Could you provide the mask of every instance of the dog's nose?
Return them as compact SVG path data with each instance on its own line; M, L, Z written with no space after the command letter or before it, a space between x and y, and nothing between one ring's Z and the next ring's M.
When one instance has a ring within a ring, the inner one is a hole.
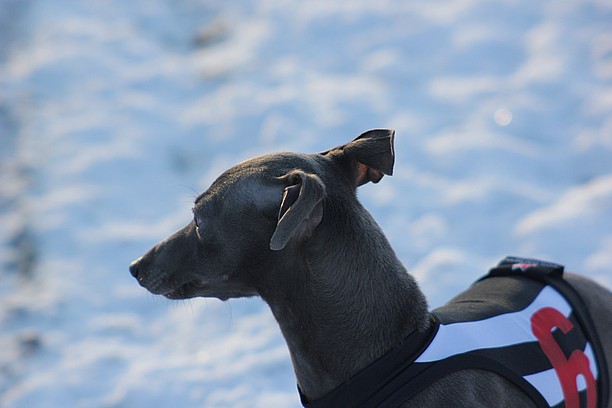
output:
M140 258L139 258L131 263L129 267L130 272L133 277L137 279L138 279L139 271L139 263L142 258L141 256Z

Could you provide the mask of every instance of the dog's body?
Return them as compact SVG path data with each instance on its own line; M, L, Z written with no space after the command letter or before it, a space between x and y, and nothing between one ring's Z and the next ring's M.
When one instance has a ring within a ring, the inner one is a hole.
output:
M412 276L407 273L378 226L356 198L356 188L370 181L377 182L385 175L393 174L393 131L375 130L367 132L348 144L319 154L308 155L285 153L263 156L243 162L224 173L194 204L194 221L159 244L130 266L131 273L151 292L175 299L203 296L224 299L260 295L269 305L287 342L300 388L307 399L318 400L390 350L412 333L428 331L432 323L425 299ZM521 390L500 375L485 370L461 370L447 375L429 386L404 405L413 407L528 407L535 406ZM583 296L589 313L596 318L596 331L602 343L608 366L612 363L612 293L580 276L568 274L567 281Z

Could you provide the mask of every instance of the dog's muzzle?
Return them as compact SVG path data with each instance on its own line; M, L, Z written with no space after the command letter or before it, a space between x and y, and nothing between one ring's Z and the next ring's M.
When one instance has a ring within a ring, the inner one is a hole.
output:
M139 264L142 258L143 257L141 257L137 259L130 264L129 269L130 272L133 277L139 280Z

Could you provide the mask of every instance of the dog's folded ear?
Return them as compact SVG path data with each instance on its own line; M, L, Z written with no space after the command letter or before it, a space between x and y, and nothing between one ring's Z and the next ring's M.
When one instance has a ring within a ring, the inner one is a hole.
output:
M294 170L279 178L286 184L280 206L276 228L270 240L270 248L275 251L282 250L290 240L295 239L307 238L322 220L323 211L321 202L325 195L325 186L318 176L306 173L300 170Z
M395 158L394 155L394 141L395 131L391 129L375 129L364 132L355 139L345 145L323 153L326 154L334 152L343 154L350 159L354 168L354 175L356 186L360 186L369 182L377 183L382 179L384 175L392 175Z

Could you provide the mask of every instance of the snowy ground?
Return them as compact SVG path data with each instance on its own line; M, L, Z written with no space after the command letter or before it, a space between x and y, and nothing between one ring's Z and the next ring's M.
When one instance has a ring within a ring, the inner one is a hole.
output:
M368 128L391 127L397 129L396 176L362 188L360 195L436 307L462 289L506 254L541 257L563 264L612 288L612 2L607 0L529 1L507 0L354 0L350 2L272 0L217 2L211 0L85 1L0 0L0 407L299 407L287 350L269 310L260 300L171 302L150 295L130 277L126 266L155 243L189 221L192 200L224 169L249 156L279 150L314 152L344 143Z

